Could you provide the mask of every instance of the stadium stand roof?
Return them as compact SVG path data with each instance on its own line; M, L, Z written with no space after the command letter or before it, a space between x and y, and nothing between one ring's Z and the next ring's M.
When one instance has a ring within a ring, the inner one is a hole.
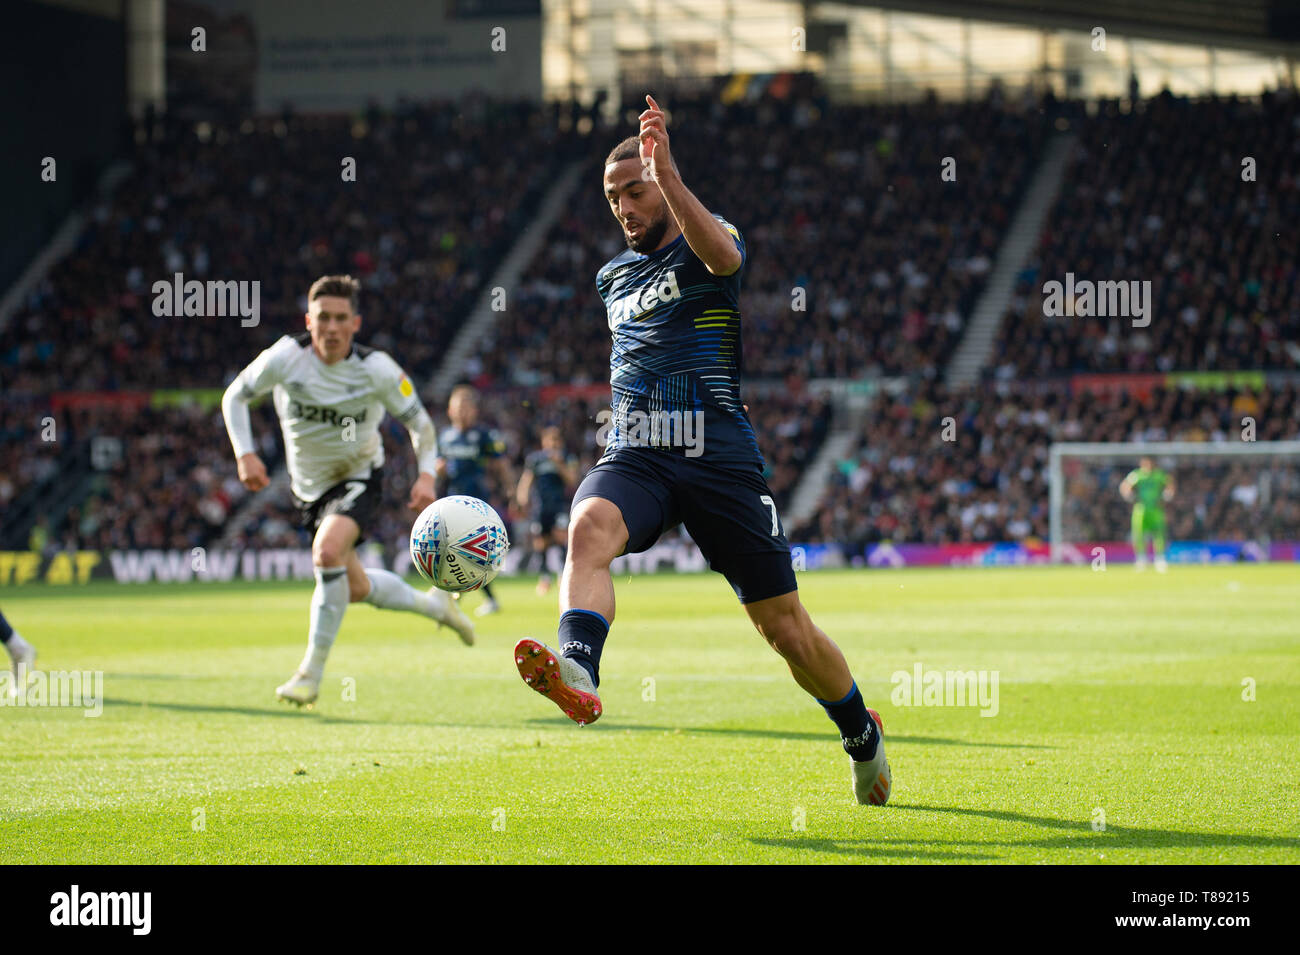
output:
M1135 4L1130 0L847 0L852 5L916 13L1062 29L1103 27L1109 32L1136 37L1246 49L1289 56L1300 54L1300 6L1290 0L1162 0L1157 4Z

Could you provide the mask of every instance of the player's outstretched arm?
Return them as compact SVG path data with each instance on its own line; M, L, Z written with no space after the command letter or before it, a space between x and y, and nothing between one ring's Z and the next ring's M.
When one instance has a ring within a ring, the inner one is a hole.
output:
M1133 497L1133 484L1130 478L1126 477L1120 484L1119 489L1121 496L1125 501L1132 501Z
M256 453L250 453L239 457L237 461L237 472L240 481L248 490L256 492L266 488L269 484L269 477L264 463Z
M420 407L419 412L406 423L418 464L419 473L412 487L408 506L413 510L422 511L436 500L435 475L439 459L435 426L424 408Z
M286 336L262 352L236 376L223 394L222 403L223 415L237 462L238 475L241 482L249 491L259 491L270 484L265 465L257 454L248 407L249 402L271 390L280 379L284 356L294 353L294 341Z
M437 499L434 478L432 473L422 471L413 484L407 506L413 511L422 511Z
M418 475L411 489L407 505L413 510L422 511L436 499L435 476L439 459L436 428L420 400L410 379L396 362L386 352L376 352L371 357L368 364L378 399L387 412L403 424L407 429L417 461Z
M743 258L730 233L703 205L683 183L671 156L665 116L651 95L646 95L648 109L640 114L641 155L648 174L658 185L672 214L691 249L713 275L727 276L736 272L743 263Z
M503 453L489 460L489 467L495 476L500 490L504 494L508 495L511 487L517 488L518 480L509 462Z
M576 488L578 481L578 468L576 459L561 454L557 462L557 466L566 488Z
M519 479L516 489L515 498L516 504L521 511L526 510L530 502L533 479L533 472L526 467Z
M251 420L241 378L237 377L227 389L222 398L222 410L228 433L237 461L237 471L240 482L250 491L260 491L269 485L269 478L265 465L257 454L251 428Z

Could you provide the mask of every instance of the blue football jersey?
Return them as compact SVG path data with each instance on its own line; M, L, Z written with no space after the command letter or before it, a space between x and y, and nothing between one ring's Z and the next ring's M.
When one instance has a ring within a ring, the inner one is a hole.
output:
M624 447L651 447L721 465L763 465L753 430L743 408L740 392L742 365L741 318L737 299L747 258L743 237L733 225L715 214L731 235L742 256L742 266L730 276L713 276L681 236L668 246L646 255L626 250L598 270L596 285L605 306L611 335L611 411L604 425L606 456Z
M477 426L464 430L451 426L442 431L438 440L439 455L447 461L447 495L465 495L485 499L486 492L483 480L489 460L499 457L505 452L504 442L495 430Z
M568 493L564 478L557 463L547 450L538 450L527 456L524 469L533 474L532 496L536 510L546 512L567 510L568 502ZM576 461L570 456L565 455L564 462L570 468L576 467Z

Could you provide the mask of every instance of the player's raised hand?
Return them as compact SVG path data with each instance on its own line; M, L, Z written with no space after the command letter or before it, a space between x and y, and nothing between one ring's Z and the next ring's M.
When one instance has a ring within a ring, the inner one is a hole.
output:
M249 453L237 458L237 471L240 482L250 491L260 491L269 485L269 477L264 464L256 453Z
M435 488L433 475L426 472L421 472L412 486L408 506L412 510L421 512L436 500Z
M672 175L674 171L669 146L669 139L666 128L666 115L651 95L647 94L645 99L649 107L639 115L640 154L644 169L644 176L659 182L662 177Z

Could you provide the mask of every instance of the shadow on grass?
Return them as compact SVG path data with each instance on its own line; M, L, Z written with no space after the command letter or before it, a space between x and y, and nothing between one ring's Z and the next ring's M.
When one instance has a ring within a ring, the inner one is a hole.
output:
M906 840L883 840L818 838L790 837L752 837L748 840L754 845L777 849L789 849L864 856L879 859L884 858L954 860L999 860L1000 856L992 854L906 847Z
M285 703L269 703L264 707L166 701L148 701L106 697L103 701L104 707L133 707L139 709L155 709L183 713L227 714L260 717L272 716L315 720L324 724L395 726L417 726L490 730L565 728L598 733L621 732L720 735L762 739L778 739L820 742L835 741L833 732L792 731L738 727L683 726L679 727L643 724L627 724L602 721L590 728L577 726L563 717L536 717L525 720L524 724L460 722L440 720L365 719L347 717L316 709L307 710ZM1034 744L985 742L935 737L892 735L887 737L888 743L1018 749L1052 749L1056 747Z
M732 735L741 737L811 741L835 741L834 731L830 726L825 732L795 731L743 727L673 726L613 723L602 720L593 726L594 731L620 731L698 734ZM898 735L886 734L886 744L903 743L922 745L937 745L985 748L1037 749L1053 749L1057 747L1037 744L986 742L934 737ZM573 725L570 721L562 717L534 717L525 722L537 728Z
M979 850L1004 849L1134 849L1265 848L1300 849L1300 838L1229 832L1203 832L1107 825L1104 831L1094 832L1090 821L1038 816L1007 810L990 810L911 804L900 804L870 811L882 814L901 812L932 812L975 817L1006 823L1031 825L1064 834L1002 839L893 838L863 839L753 838L749 841L758 845L788 849L800 849L870 857L929 857L941 855L972 859L992 857L975 853ZM941 850L941 845L956 850L968 848L973 852Z
M213 679L211 675L164 673L135 673L113 672L104 673L105 680L117 679L179 681L209 681Z
M133 700L118 698L105 698L102 703L106 709L116 707L130 707L138 709L154 709L185 713L229 714L262 717L286 717L302 719L312 719L325 723L393 725L393 721L352 719L326 715L314 710L304 710L290 704L269 705L265 707L248 707L208 704Z
M328 708L339 706L337 701L327 702L325 710L314 708L301 708L285 702L271 702L264 707L110 698L103 699L105 709L116 708L153 709L186 714L220 714L256 717L275 717L308 720L321 724L392 727L416 727L475 730L521 730L520 724L512 723L465 722L436 719L420 720L408 720L392 718L355 718L337 715ZM574 725L566 720L553 720L556 725Z

